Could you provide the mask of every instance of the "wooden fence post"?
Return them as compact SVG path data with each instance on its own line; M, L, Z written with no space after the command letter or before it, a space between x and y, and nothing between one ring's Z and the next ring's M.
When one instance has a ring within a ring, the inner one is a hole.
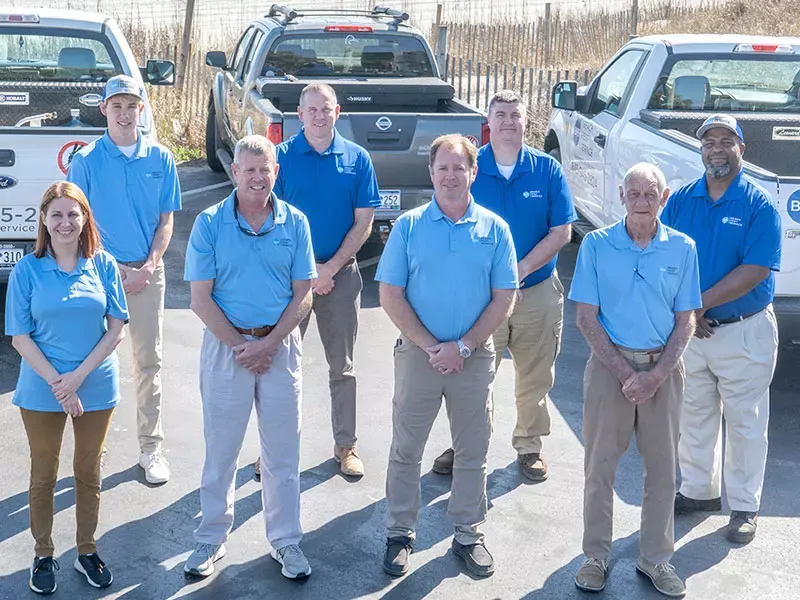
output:
M195 0L187 0L181 46L180 57L176 77L176 85L179 89L183 87L187 67L187 63L190 59L190 53L189 48L194 12Z
M438 26L438 31L436 39L435 54L437 65L442 76L446 81L447 65L447 54L448 32L448 26Z
M547 2L545 5L544 30L543 49L543 65L545 66L549 65L550 57L550 45L551 27L552 23L551 18L551 3Z
M638 35L639 8L638 0L632 0L631 15L630 37L634 37Z

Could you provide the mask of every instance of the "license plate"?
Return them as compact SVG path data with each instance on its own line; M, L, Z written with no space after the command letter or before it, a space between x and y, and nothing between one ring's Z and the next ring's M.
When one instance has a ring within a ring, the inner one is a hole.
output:
M24 245L8 244L0 244L0 269L4 269L7 270L12 268L25 255Z
M379 191L381 202L381 209L399 210L401 205L401 190L381 190Z

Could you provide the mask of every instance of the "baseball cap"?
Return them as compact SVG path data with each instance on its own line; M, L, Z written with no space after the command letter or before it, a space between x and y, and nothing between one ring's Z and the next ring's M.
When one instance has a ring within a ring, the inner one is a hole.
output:
M697 130L696 135L698 139L702 139L703 135L709 130L715 128L723 128L728 130L738 136L741 141L744 141L744 137L740 126L735 118L729 115L721 114L717 115L713 115L705 120L701 126Z
M118 75L109 79L104 87L103 100L106 101L116 95L124 94L131 95L143 100L143 90L135 79L127 75Z

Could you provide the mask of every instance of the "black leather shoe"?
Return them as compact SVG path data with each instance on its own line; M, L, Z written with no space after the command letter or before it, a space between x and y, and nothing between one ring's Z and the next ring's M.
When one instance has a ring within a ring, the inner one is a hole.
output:
M383 562L383 569L389 575L397 577L405 575L409 569L409 556L413 551L413 543L411 539L407 537L395 537L391 538L387 538L387 545Z
M678 492L675 497L675 501L674 508L675 514L689 514L695 512L715 512L721 510L721 498L716 498L704 500L693 499L685 496Z
M464 545L453 539L452 546L453 552L465 562L466 567L469 572L478 577L486 577L490 576L494 573L495 567L494 559L483 543Z

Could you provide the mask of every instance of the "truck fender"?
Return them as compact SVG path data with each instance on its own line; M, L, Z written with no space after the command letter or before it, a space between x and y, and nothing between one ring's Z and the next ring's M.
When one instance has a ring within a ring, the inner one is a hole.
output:
M217 72L212 83L209 101L209 108L213 102L215 113L217 131L220 137L226 136L225 135L226 130L224 126L224 110L225 110L223 101L224 95L224 90L223 86L224 80L224 76L222 72Z

